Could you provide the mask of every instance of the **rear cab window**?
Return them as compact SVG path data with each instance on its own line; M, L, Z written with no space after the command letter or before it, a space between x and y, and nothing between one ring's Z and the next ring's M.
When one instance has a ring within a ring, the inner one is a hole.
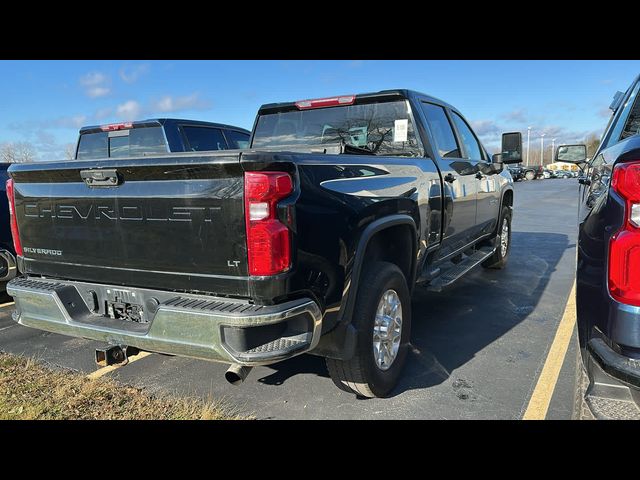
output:
M357 104L300 110L287 110L279 112L262 114L258 117L251 147L256 148L309 145L314 146L333 144L343 144L359 148L366 152L374 155L397 156L422 156L422 151L416 135L407 99L373 103Z
M164 134L161 126L155 127L144 127L119 130L108 132L85 133L80 135L77 155L77 159L119 158L124 157L134 157L167 153L168 149Z

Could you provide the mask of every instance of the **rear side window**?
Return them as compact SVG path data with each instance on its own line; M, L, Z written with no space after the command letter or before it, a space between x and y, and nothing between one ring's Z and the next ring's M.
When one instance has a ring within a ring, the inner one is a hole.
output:
M156 127L136 128L108 133L109 132L102 132L86 134L81 135L77 158L82 159L102 158L109 157L113 158L130 157L167 153L167 148L163 132L161 126Z
M250 135L246 133L232 130L225 130L225 135L231 149L246 149L249 147L249 143Z
M183 131L186 137L190 151L201 151L222 150L226 150L227 148L226 142L221 130L216 128L203 127L183 126Z
M464 144L467 156L473 160L482 160L483 158L479 144L475 136L470 128L467 124L456 112L452 112L452 119L455 124L463 144Z
M438 149L439 155L443 158L461 158L461 153L450 123L443 108L437 105L422 102L422 108L426 117L431 131L433 135Z

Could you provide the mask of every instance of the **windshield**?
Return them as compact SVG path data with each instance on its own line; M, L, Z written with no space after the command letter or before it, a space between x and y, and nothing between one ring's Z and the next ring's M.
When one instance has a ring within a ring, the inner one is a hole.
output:
M258 119L251 148L306 145L321 145L341 143L368 151L373 154L384 155L420 156L421 153L411 119L407 100L389 102L335 107L296 111L291 111L262 115Z

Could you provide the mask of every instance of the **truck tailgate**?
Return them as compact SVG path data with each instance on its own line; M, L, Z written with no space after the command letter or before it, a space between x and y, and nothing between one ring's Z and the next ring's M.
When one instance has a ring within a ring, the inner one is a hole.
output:
M246 240L243 201L243 176L239 161L240 151L203 154L60 162L13 165L9 171L15 182L15 199L17 220L24 253L24 272L87 281L163 289L174 289L240 295L248 294Z

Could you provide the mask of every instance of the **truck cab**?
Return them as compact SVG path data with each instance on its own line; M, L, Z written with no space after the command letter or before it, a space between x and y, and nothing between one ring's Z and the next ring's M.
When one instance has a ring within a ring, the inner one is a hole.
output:
M81 127L76 148L75 160L83 160L97 158L116 158L159 155L174 152L208 151L242 149L249 145L250 131L235 126L201 121L181 119L159 118L140 121Z

